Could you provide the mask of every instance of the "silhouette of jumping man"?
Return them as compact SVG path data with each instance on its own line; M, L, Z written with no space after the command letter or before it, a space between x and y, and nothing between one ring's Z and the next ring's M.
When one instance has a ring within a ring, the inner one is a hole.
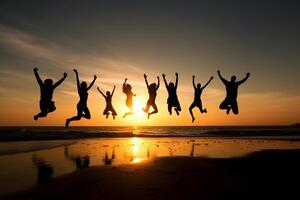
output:
M156 83L152 83L149 85L147 80L147 76L145 73L144 76L148 91L149 95L149 98L146 105L146 108L143 108L143 111L146 113L148 113L148 119L149 119L151 115L157 113L158 111L157 104L156 106L155 100L157 95L157 91L160 85L160 80L158 76L157 77L158 81L157 85ZM155 110L149 113L148 112L150 108L150 105Z
M77 105L77 115L73 117L66 120L65 126L68 127L71 121L75 121L79 120L83 117L87 119L91 119L90 112L87 106L88 94L88 90L92 87L95 82L97 78L97 77L95 74L93 80L89 86L86 85L88 84L84 81L80 83L79 78L78 72L75 68L74 71L76 75L77 88L80 99Z
M181 108L177 95L178 77L178 73L177 72L175 73L176 77L176 81L175 86L173 82L171 82L168 84L165 77L165 74L162 74L166 88L167 88L168 94L169 95L167 101L169 114L171 115L172 114L172 110L173 106L175 109L174 109L177 115L179 115L180 110L181 112Z
M201 95L204 88L212 81L213 77L211 77L209 81L208 81L202 88L200 83L197 84L197 86L196 88L195 81L195 77L193 74L193 79L192 83L193 81L194 93L194 100L192 104L190 105L189 110L190 113L192 118L192 124L195 120L195 118L193 114L192 110L194 107L198 107L201 113L207 113L207 109L205 107L203 110L202 106Z
M111 93L108 91L107 90L106 95L101 91L99 87L97 87L97 89L105 99L106 103L106 107L103 113L104 116L105 114L107 119L110 113L111 112L114 120L116 115L117 117L117 114L115 110L112 105L112 98L114 94L115 89L115 85L112 91L112 93Z
M127 82L127 78L126 78L123 84L123 93L126 94L126 105L130 110L130 112L126 112L123 117L124 118L129 115L130 115L134 114L133 109L133 104L132 102L133 96L136 96L136 94L133 94L131 85L126 83Z
M226 87L226 96L222 103L220 104L219 108L227 110L226 112L228 115L230 111L232 108L232 112L237 115L239 113L237 101L238 90L238 86L245 82L249 77L250 75L250 73L246 73L246 77L243 79L239 81L236 81L236 76L232 76L231 79L231 81L228 81L222 77L220 72L219 70L217 71L220 78Z
M38 73L38 68L34 68L33 70L37 81L40 87L40 103L39 101L40 107L40 113L34 115L34 120L38 120L39 117L46 117L48 113L55 111L56 109L54 101L52 101L54 89L58 86L66 79L67 75L68 74L64 73L63 78L53 84L53 80L51 79L45 79L45 81L43 82L40 77Z

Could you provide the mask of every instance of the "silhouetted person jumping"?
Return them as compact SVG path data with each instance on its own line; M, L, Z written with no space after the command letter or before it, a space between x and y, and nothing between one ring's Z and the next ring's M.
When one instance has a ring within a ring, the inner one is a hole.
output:
M145 73L144 76L148 91L149 95L149 98L146 105L146 108L143 108L143 111L148 114L148 119L151 117L149 116L158 112L157 104L156 106L155 100L157 95L157 91L160 85L160 80L158 76L157 77L158 81L157 85L156 83L152 83L149 85L147 80L147 76ZM151 112L149 114L148 112L151 105L154 110L154 111Z
M129 115L130 115L134 114L133 109L133 104L132 102L133 96L136 96L136 94L133 94L131 85L126 83L127 82L127 78L126 78L123 84L123 88L122 89L124 94L126 94L126 105L130 110L130 112L126 112L123 117L124 118Z
M115 110L112 105L112 99L115 89L115 85L111 93L108 91L107 90L106 95L101 91L99 87L97 87L97 89L105 99L106 103L106 107L103 113L104 116L105 114L107 119L108 117L110 113L110 111L113 117L114 120L116 115L117 117L117 114Z
M53 83L52 79L45 79L45 81L43 82L40 77L38 73L38 68L34 68L34 73L38 83L40 87L40 103L39 101L40 107L40 113L34 115L34 120L38 120L39 117L46 117L48 113L55 111L56 109L54 101L52 101L54 89L58 86L64 81L67 76L67 75L65 72L62 79L53 84Z
M80 83L78 72L75 68L74 71L76 75L76 79L78 92L80 99L77 105L77 115L73 117L66 120L65 126L68 127L71 121L75 121L79 120L83 117L87 119L91 119L90 112L87 106L88 94L88 90L92 87L95 82L97 78L95 74L93 80L89 86L86 85L88 84L84 81Z
M195 81L195 76L193 76L193 80L192 83L193 81L194 93L194 100L192 104L190 105L189 110L190 113L192 117L192 122L194 122L195 118L193 114L192 110L194 107L198 107L201 113L207 113L207 109L205 107L203 110L202 106L201 95L204 88L212 81L213 77L211 77L209 81L208 81L202 88L200 83L197 84L197 86L196 88Z
M172 113L172 108L174 107L177 115L179 115L180 110L181 112L181 108L177 95L178 77L178 73L177 72L175 73L176 77L176 81L175 86L173 82L171 82L168 84L165 77L165 74L162 74L166 88L167 88L168 94L169 95L167 101L169 114L171 115Z
M220 109L224 109L228 110L226 112L228 115L230 111L232 108L232 112L237 115L239 113L237 101L238 90L238 86L245 82L248 78L250 75L250 73L246 73L246 77L243 79L239 81L236 81L236 76L232 76L231 79L231 81L228 81L222 77L219 70L217 71L220 78L226 87L226 96L222 103L221 103L219 107Z

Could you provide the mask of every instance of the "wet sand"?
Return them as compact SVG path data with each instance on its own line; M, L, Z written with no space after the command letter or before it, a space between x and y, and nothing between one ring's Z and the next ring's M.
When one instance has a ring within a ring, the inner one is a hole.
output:
M77 170L73 173L60 177L52 179L48 182L39 185L29 190L7 196L2 196L1 199L101 199L190 199L194 198L201 199L219 199L223 198L238 199L292 199L298 196L298 183L300 176L300 150L267 150L236 158L214 158L192 157L167 157L155 158L134 164L127 165L92 167Z

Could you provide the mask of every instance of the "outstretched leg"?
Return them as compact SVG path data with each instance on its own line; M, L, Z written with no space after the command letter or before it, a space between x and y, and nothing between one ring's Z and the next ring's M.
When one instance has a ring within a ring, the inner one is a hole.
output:
M190 114L192 118L192 124L195 120L195 118L193 114L192 109L196 106L194 102L190 105L189 110Z
M82 115L83 109L81 105L77 105L77 116L73 116L73 117L66 120L65 125L67 127L69 127L70 122L75 121L77 121L81 119Z
M34 120L38 120L38 118L45 117L46 117L49 112L51 112L55 111L56 107L55 109L55 105L53 101L47 102L43 100L40 100L40 113L39 113L35 115L34 116Z
M154 102L152 105L153 109L155 110L150 113L148 113L148 120L150 117L150 115L157 113L158 113L158 109L156 104Z
M127 107L131 108L130 109L130 112L126 112L123 117L124 118L129 115L130 115L134 114L132 105Z

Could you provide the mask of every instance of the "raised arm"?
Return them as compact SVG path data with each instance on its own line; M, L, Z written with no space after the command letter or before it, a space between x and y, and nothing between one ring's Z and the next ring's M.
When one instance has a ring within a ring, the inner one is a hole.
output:
M160 79L158 75L157 77L158 81L156 89L157 91L160 85Z
M204 89L213 79L213 75L210 79L201 89Z
M62 78L53 85L54 89L55 88L61 84L66 78L67 77L67 73L64 73L63 78Z
M76 80L77 86L78 92L80 88L80 82L78 73L79 72L75 69L72 70L74 71L76 75Z
M144 74L144 78L147 86L148 89L149 87L149 85L147 80L147 76L148 75Z
M101 91L99 87L97 87L97 89L104 98L106 98L106 95Z
M87 91L88 90L92 87L95 82L97 78L96 74L95 76L94 74L94 78L90 85L87 87Z
M176 78L175 87L177 90L178 82L178 73L176 72L175 74Z
M229 82L221 76L220 70L216 71L218 72L218 75L220 79L221 79L224 84L227 84Z
M251 73L246 73L246 77L243 79L239 81L237 81L238 86L239 85L243 83L249 78L250 74Z
M168 90L168 84L165 77L165 74L162 74L163 79L166 87Z
M40 86L43 85L43 82L40 77L38 73L38 68L34 68L33 70L37 81Z
M111 96L113 96L115 91L116 86L114 84L114 87L112 91Z
M124 87L127 81L127 78L125 78L125 80L123 84Z
M195 76L193 74L192 81L194 89L196 89L195 80Z

